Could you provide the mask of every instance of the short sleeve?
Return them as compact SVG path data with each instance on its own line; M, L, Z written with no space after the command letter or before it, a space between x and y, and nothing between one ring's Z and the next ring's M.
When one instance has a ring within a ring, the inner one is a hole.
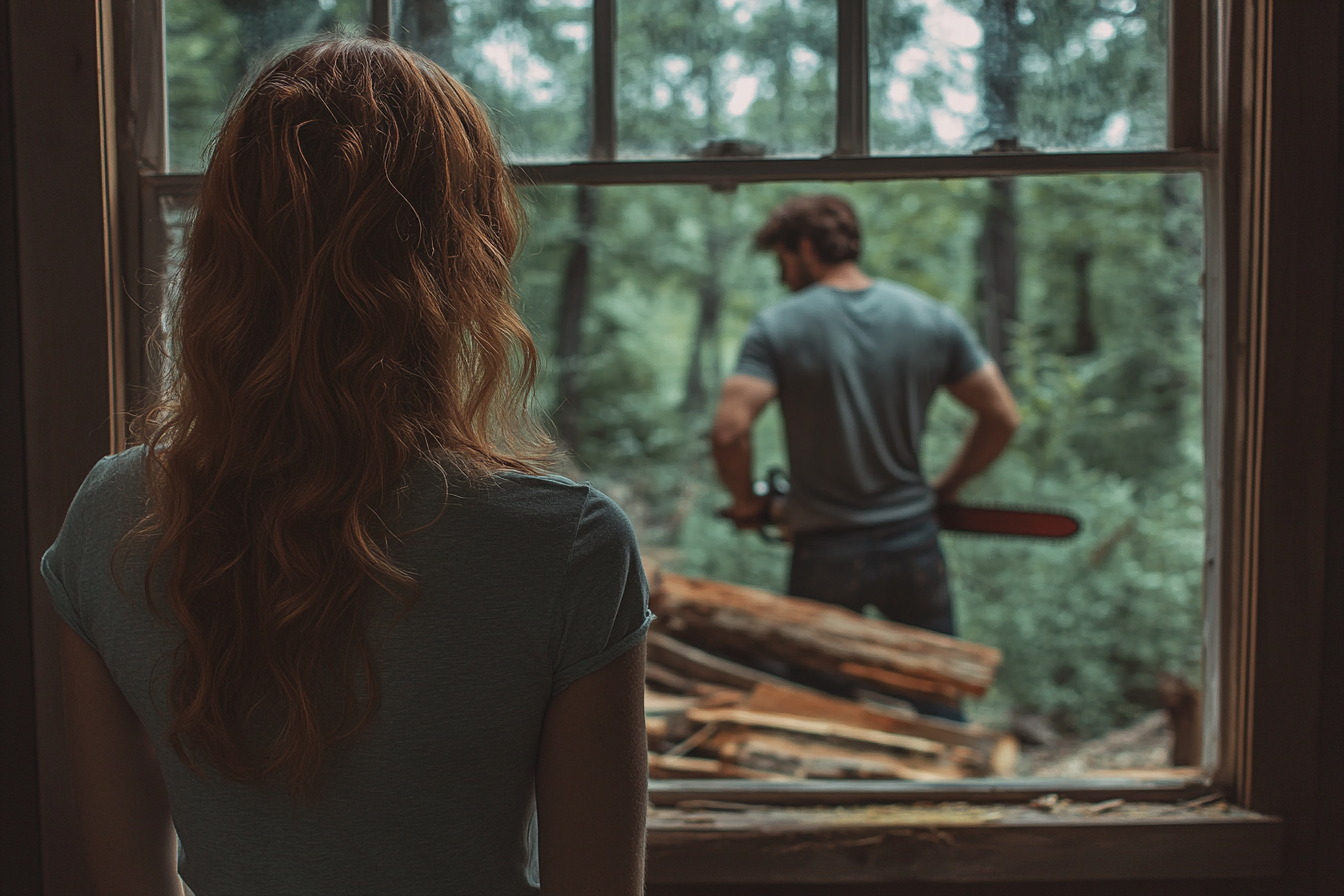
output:
M778 385L778 379L773 351L759 316L753 322L744 338L738 361L734 373L750 376Z
M948 346L946 371L942 384L949 385L957 383L979 370L990 358L962 318L954 311L947 309Z
M632 526L623 511L605 495L590 486L576 528L563 583L554 603L552 620L554 668L552 694L557 694L575 680L597 671L639 643L643 638L653 617L648 607L648 588Z
M97 516L97 488L105 478L110 458L103 458L85 479L72 502L56 540L43 555L40 568L57 614L75 633L96 649L97 645L82 615L80 601L80 574L86 549L91 517Z

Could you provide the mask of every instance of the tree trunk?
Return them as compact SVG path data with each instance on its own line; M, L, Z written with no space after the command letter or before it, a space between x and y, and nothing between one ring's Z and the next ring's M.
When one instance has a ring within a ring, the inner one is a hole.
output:
M564 272L557 324L556 364L558 369L558 404L555 417L559 438L570 451L577 454L581 440L582 384L582 324L589 291L590 247L592 234L596 221L597 201L595 188L581 185L575 188L575 232Z
M980 296L983 336L986 348L999 366L1007 371L1011 340L1011 324L1017 320L1018 278L1017 222L1015 201L1016 183L1011 179L990 180L990 194L979 244ZM1014 144L1019 138L1017 122L1020 79L1020 49L1016 38L1017 18L1017 0L985 0L979 16L984 39L981 60L982 82L982 105L987 122L985 134L991 142L1006 141Z
M1017 222L1015 202L1016 182L1011 179L996 179L989 182L989 200L986 206L982 233L978 243L980 274L980 300L983 337L986 349L1001 369L1007 371L1011 341L1012 325L1017 319L1018 293L1018 265Z
M705 204L705 269L701 275L697 289L699 308L696 328L692 340L683 408L687 415L696 415L705 409L709 390L717 385L722 376L721 363L718 341L718 327L723 298L721 279L723 246L720 233L712 224L712 201Z
M717 385L720 374L720 362L717 342L718 324L722 300L721 278L722 246L721 235L715 225L714 195L707 190L701 206L701 219L704 225L705 243L704 268L701 273L697 288L699 304L697 323L690 347L683 411L688 416L694 416L705 410L710 384ZM713 46L705 45L692 52L695 63L691 80L704 83L706 108L705 117L705 146L719 137L719 111Z
M757 589L660 572L656 577L650 601L666 629L678 637L706 647L777 658L796 666L854 676L856 670L886 672L903 681L892 685L880 675L864 675L865 687L926 696L925 687L960 695L982 696L992 681L1002 654L995 648L896 623L869 619L843 608L806 599L776 595Z
M394 24L393 33L399 43L403 43L430 57L449 72L455 72L453 48L453 21L449 2L445 0L404 0L399 21Z
M1091 298L1089 281L1090 269L1093 258L1091 250L1084 249L1077 252L1074 257L1074 265L1077 287L1076 319L1075 324L1075 336L1072 355L1088 355L1097 349L1097 339L1092 320Z

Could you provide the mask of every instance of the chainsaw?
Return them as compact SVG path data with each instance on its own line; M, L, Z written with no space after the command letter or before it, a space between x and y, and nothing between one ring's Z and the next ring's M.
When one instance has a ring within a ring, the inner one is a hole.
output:
M947 502L936 505L935 513L940 529L944 531L978 534L1053 539L1071 538L1081 530L1081 521L1069 512L1051 508L968 505L957 502ZM766 499L761 514L754 520L745 521L743 528L755 528L763 539L770 542L792 542L786 521L787 502L790 489L788 475L778 467L769 470L764 478L753 483L753 494ZM731 518L727 510L722 510L720 516Z

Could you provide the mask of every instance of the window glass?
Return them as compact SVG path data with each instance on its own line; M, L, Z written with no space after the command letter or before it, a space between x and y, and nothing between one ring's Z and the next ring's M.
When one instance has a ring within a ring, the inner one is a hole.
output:
M203 171L206 154L233 92L276 50L314 37L325 31L365 30L368 20L369 0L165 0L165 61L167 88L169 164L176 171Z
M622 157L673 158L704 153L706 145L731 140L760 145L737 148L769 155L821 155L832 151L835 131L836 7L830 0L686 0L672 4L650 0L618 0L616 44L618 155Z
M588 157L592 26L591 0L529 0L502 4L491 0L398 0L393 9L393 39L429 56L460 81L490 109L507 156L513 162L571 160Z
M1201 191L1198 175L1144 174L890 183L749 185L726 194L695 186L532 188L530 240L515 269L526 316L549 360L540 398L571 452L568 476L591 480L618 500L635 522L643 552L676 571L784 590L788 549L736 531L715 513L729 501L717 481L708 449L709 426L721 382L733 367L741 338L756 312L782 298L774 257L751 252L751 235L778 202L800 191L842 193L856 206L864 229L863 267L871 274L908 283L956 309L986 343L999 342L1024 421L1003 458L963 491L964 501L1065 508L1083 519L1083 533L1066 542L944 534L961 634L1005 651L996 685L986 698L967 707L975 719L1006 728L1019 716L1039 716L1058 734L1094 738L1155 712L1159 672L1199 681L1204 486L1201 411ZM934 402L922 450L925 475L935 474L955 455L971 415L942 393ZM787 465L780 421L773 403L754 429L755 470ZM994 302L1009 309L1002 324L988 324L985 265L991 260L1018 272ZM1043 759L1022 770L1060 773Z
M1138 150L1166 148L1167 76L1167 0L873 0L870 4L870 140L874 154L940 154L970 152L991 146L995 140L1017 140L1021 146L1041 150Z

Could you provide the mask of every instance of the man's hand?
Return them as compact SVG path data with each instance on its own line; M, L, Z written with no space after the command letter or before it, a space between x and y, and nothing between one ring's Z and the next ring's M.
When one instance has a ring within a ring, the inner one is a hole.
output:
M929 484L935 495L937 505L956 503L959 490L951 487L945 481L942 473Z
M736 501L731 507L724 508L719 512L721 516L732 521L739 530L745 530L758 529L768 522L768 497L752 494L748 499Z
M1020 422L1016 404L996 365L988 361L980 369L958 382L947 387L952 396L976 414L976 421L954 461L930 483L940 503L953 503L965 482L988 467L1004 449Z

